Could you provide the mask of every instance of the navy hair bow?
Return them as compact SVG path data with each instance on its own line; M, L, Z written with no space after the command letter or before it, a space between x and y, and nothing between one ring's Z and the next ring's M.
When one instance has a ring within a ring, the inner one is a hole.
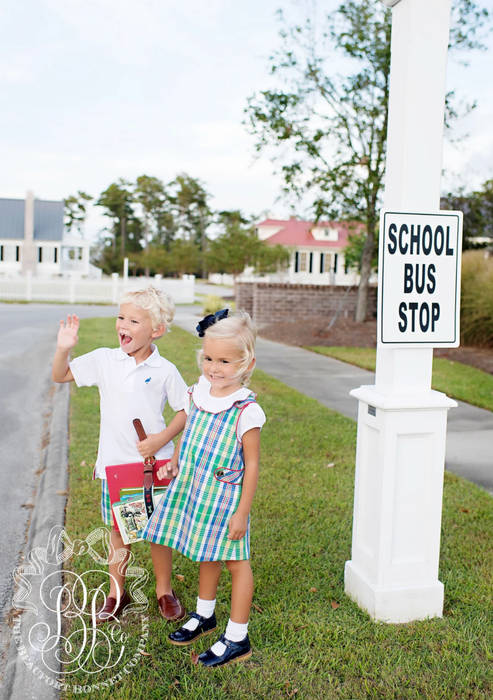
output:
M223 309L213 314L205 316L203 320L198 323L196 329L198 333L199 337L204 337L205 332L209 327L213 325L219 321L224 319L228 317L228 313L229 309Z

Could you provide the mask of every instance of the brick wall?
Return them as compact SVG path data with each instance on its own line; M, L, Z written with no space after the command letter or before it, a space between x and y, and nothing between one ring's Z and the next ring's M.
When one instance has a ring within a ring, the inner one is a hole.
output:
M253 318L253 309L254 289L255 283L243 283L237 282L235 290L236 307L245 311Z
M347 294L347 288L342 286L278 284L270 283L242 283L238 282L236 288L236 296L237 308L247 311L252 317L258 328L272 323L291 320L296 321L303 320L309 316L330 316L335 314L342 302L341 313L347 312L350 317L355 316L358 288L351 288ZM372 318L376 315L377 301L377 287L370 287L368 297L367 318Z

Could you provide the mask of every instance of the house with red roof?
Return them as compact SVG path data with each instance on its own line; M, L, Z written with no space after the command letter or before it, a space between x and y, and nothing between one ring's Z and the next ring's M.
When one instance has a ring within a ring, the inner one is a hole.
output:
M259 238L272 245L280 244L292 250L291 262L288 270L284 273L283 278L269 281L282 281L299 284L347 285L359 283L359 276L355 270L347 267L344 252L347 245L349 234L364 232L364 224L357 222L308 222L292 217L288 220L265 219L256 226L256 232Z
M255 231L260 239L271 245L282 244L292 252L289 268L276 274L256 275L253 268L246 268L238 280L245 282L259 281L298 284L333 285L349 286L359 284L359 273L347 266L344 252L347 245L349 235L364 232L366 226L359 222L309 222L292 217L288 220L267 219L256 224ZM233 284L233 276L225 274L211 274L208 279L215 284ZM369 280L376 282L376 278Z

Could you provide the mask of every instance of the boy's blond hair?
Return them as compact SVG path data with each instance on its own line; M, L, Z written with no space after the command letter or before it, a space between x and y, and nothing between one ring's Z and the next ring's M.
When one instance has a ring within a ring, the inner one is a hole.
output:
M246 369L255 358L255 345L257 334L257 330L250 316L247 312L241 310L217 322L205 330L205 336L212 339L231 340L237 347L241 355L241 361L238 365L238 372L241 378L240 381L242 386L248 387L255 365L249 370ZM197 353L199 368L202 369L204 353L202 348Z
M152 285L147 285L146 287L134 290L130 289L125 289L120 296L119 301L119 305L130 303L137 307L147 311L152 323L153 332L163 323L165 327L164 333L168 332L175 314L175 305L171 296L159 290Z

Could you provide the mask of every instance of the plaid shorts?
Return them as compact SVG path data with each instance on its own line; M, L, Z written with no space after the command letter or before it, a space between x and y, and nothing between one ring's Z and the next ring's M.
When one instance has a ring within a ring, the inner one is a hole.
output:
M106 479L101 479L101 513L102 519L105 524L109 526L113 526L114 524L112 512L111 507L110 497L108 485Z

